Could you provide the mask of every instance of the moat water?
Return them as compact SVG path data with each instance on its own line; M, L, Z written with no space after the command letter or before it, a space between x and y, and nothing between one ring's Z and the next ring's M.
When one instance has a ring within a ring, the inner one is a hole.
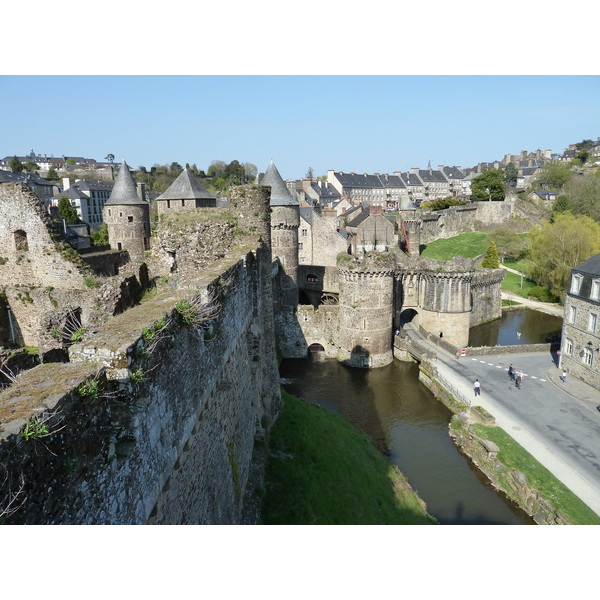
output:
M532 519L490 486L486 479L456 447L448 433L451 412L418 380L418 365L396 361L381 369L365 370L345 367L335 360L317 361L306 359L282 361L280 372L283 386L294 395L344 415L361 431L368 435L393 464L397 465L427 505L428 510L441 524L478 525L507 524L533 524ZM562 318L524 309L504 312L503 318L471 329L470 346L486 346L543 343L560 336Z
M500 346L544 343L553 341L558 342L562 328L562 318L533 310L525 309L516 309L512 310L504 310L502 318L470 328L468 346L473 347L501 345Z

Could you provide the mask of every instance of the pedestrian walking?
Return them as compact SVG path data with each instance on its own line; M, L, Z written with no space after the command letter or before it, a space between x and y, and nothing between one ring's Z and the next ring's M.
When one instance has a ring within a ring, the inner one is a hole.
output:
M523 379L523 373L520 369L516 375L515 384L516 387L520 389Z
M567 374L567 373L566 369L563 369L562 374L560 377L560 378L564 384L566 382Z
M479 396L480 395L481 387L479 382L477 378L474 383L474 390L475 396Z
M508 374L509 378L511 381L514 380L515 376L515 371L513 366L512 363L509 366L508 370Z

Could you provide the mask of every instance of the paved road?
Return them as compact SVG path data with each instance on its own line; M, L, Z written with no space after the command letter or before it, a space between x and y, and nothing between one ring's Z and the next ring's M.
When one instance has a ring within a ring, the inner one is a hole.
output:
M432 346L437 356L436 365L440 373L472 403L482 406L496 418L496 423L508 433L600 516L600 413L595 406L600 406L600 392L578 380L569 377L564 385L559 379L559 372L549 352L455 358L438 347ZM523 386L520 390L509 380L507 370L510 363L525 374ZM475 377L481 382L481 395L475 399L473 388Z

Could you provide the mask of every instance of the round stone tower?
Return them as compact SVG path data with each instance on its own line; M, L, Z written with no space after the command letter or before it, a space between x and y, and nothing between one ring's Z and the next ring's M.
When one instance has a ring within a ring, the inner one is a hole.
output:
M138 188L127 164L123 161L110 196L103 209L103 220L107 224L109 241L112 249L127 250L131 260L144 260L144 252L150 248L150 229L149 206L145 198L138 196Z
M394 304L394 289L395 255L391 253L381 253L371 252L360 260L348 255L342 255L338 258L339 276L339 343L338 360L349 366L365 368L373 368L385 366L393 361L392 336L392 327Z
M281 304L288 306L296 306L298 302L298 230L300 222L299 205L297 200L293 198L277 169L272 160L260 183L264 186L270 186L271 190L270 204L271 212L271 243L273 256L278 258L282 268L280 280L280 290Z
M425 330L431 332L440 332L447 341L459 347L467 346L469 335L471 304L471 281L473 277L473 271L427 271L421 273L419 291L421 308L420 313L420 323Z

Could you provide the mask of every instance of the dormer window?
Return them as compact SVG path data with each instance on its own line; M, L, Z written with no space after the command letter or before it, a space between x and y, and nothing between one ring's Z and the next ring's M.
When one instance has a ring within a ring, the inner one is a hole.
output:
M600 300L600 279L596 279L592 281L590 298L593 300Z
M579 294L581 287L581 286L583 280L583 276L581 275L573 275L571 283L571 287L570 292L574 294Z

